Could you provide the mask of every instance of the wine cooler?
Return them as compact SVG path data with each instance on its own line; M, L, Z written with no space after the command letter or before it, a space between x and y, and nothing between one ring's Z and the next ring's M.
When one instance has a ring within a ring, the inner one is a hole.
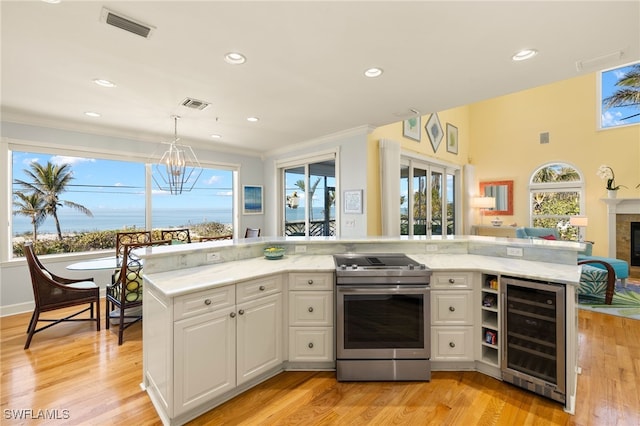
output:
M503 326L504 334L502 357L502 380L565 404L566 400L565 373L565 286L559 284L502 276Z

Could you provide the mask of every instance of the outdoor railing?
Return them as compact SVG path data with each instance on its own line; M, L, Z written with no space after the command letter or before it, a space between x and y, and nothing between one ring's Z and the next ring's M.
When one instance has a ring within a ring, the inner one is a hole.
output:
M322 220L323 221L310 221L310 225L309 236L336 236L336 231L335 220L326 221ZM285 223L285 236L305 236L305 225L304 221L290 221Z

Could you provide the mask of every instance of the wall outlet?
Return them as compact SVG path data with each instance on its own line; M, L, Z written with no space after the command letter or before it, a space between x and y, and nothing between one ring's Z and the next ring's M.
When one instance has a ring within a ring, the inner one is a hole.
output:
M437 252L438 250L438 246L434 244L427 244L426 247L426 251L429 252Z
M221 261L221 257L219 252L210 252L212 253L207 253L206 257L206 261L210 263L213 262L217 262Z
M521 248L511 247L507 247L507 255L509 256L513 256L522 257L523 255L523 249Z
M302 253L306 253L307 249L308 248L304 245L296 245L295 248L295 253L297 254Z

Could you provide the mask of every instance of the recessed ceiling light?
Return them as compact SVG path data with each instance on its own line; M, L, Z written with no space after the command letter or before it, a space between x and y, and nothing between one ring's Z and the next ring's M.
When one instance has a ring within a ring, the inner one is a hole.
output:
M521 61L529 59L537 55L538 51L534 49L524 49L517 52L512 56L512 60L517 61Z
M60 0L42 0L43 2L53 4L58 4L62 1Z
M367 77L372 78L378 77L383 74L383 70L381 68L373 67L364 71L364 75Z
M259 118L257 117L249 117L248 116L247 121L254 122L260 121L259 120Z
M212 133L211 138L218 139L222 138L222 136L218 134L213 134Z
M101 114L96 112L88 111L84 113L87 116L97 118L97 117L101 117Z
M104 79L95 79L92 81L98 85L105 87L110 87L108 88L116 87L116 84L108 80Z
M246 62L246 57L243 55L239 53L235 52L230 52L226 54L224 58L227 63L235 65L242 64Z

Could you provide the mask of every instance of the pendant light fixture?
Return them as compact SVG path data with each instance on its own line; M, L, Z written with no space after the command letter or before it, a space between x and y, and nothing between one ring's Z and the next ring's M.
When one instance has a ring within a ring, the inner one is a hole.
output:
M202 172L200 164L191 147L176 143L180 140L177 135L177 123L180 118L179 116L171 116L174 120L174 138L173 142L169 143L169 149L164 153L159 162L154 165L153 179L159 189L170 192L171 194L176 195L191 191L195 185Z

